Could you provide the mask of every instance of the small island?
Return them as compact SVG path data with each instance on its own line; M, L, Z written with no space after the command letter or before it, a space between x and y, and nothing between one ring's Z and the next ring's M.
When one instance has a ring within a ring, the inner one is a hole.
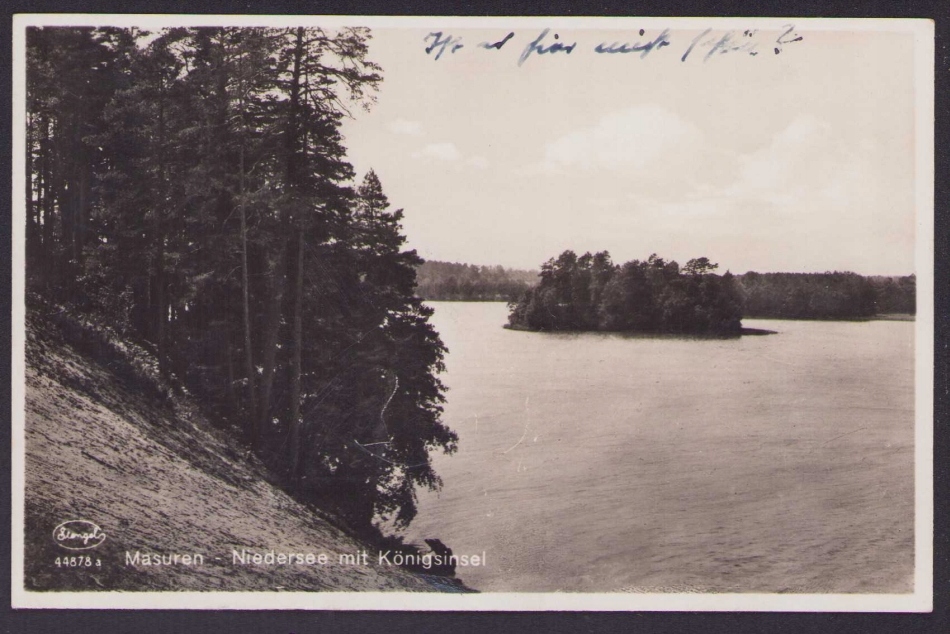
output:
M713 273L719 266L705 257L690 259L682 269L676 261L668 261L652 253L645 261L635 260L616 266L607 251L579 256L569 250L542 265L539 284L523 293L519 300L510 304L508 329L539 331L591 331L680 334L729 337L742 335L743 295L739 284L730 272L720 275Z

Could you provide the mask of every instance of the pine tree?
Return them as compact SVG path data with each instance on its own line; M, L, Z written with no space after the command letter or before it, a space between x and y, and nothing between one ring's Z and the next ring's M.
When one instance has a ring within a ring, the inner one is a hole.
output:
M403 249L402 211L390 212L379 179L370 173L357 193L339 126L352 107L370 105L380 69L367 59L367 29L325 30L302 28L174 28L150 36L132 29L31 30L28 38L27 231L34 284L153 347L162 374L173 385L187 386L228 429L239 425L250 447L300 498L327 500L362 531L382 514L394 514L404 524L415 514L414 487L439 485L428 458L430 449L454 450L456 436L439 421L444 388L437 377L446 350L428 320L431 312L415 295L417 254ZM76 72L66 83L58 76L67 70ZM82 289L70 300L63 288Z
M104 113L107 129L95 139L110 159L103 173L99 190L101 204L97 212L97 228L102 240L114 246L98 263L97 275L125 281L132 292L131 322L134 328L154 346L162 375L173 374L178 321L188 306L189 257L196 247L191 229L193 201L183 183L187 183L196 159L191 136L195 125L186 80L188 30L170 28L133 55L127 84L117 91Z
M415 486L438 487L441 483L431 467L429 451L436 448L450 453L456 449L457 436L440 422L445 388L435 375L444 369L445 348L429 321L432 311L415 296L416 268L422 261L414 251L403 250L405 239L401 231L402 209L392 212L377 175L370 170L359 189L349 241L351 258L343 304L348 307L347 322L358 329L345 361L334 369L355 379L337 393L349 425L335 433L324 433L321 451L340 456L340 469L346 473L346 496L333 496L347 503L342 510L356 525L365 525L377 515L391 518L399 525L407 525L415 514Z
M91 140L105 128L100 113L121 84L125 57L133 47L133 34L129 30L49 27L27 29L27 53L26 208L27 261L33 284L53 284L74 301L83 301L77 283L84 270L85 246L94 242L95 232L91 224L98 173L106 156Z

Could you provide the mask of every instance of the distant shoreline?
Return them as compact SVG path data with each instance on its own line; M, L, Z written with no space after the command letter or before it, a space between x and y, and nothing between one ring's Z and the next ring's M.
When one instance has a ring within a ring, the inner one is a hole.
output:
M778 331L756 328L749 328L743 327L739 333L735 334L693 333L681 333L662 331L644 331L628 330L616 331L594 330L553 330L535 329L519 325L504 324L502 327L507 330L551 334L582 334L586 333L630 335L649 337L681 337L705 339L734 339L743 336L758 336L778 334Z
M891 314L883 314L872 317L871 320L886 321L903 321L912 322L916 321L916 317L914 314L896 313Z
M867 317L845 318L832 318L810 317L803 318L791 317L757 316L743 316L743 319L782 321L828 321L851 322L886 321L915 322L917 317L913 314L905 313L886 313ZM426 302L469 303L512 303L506 300L484 299L467 300L445 299L421 299ZM742 334L750 335L769 334L776 334L772 331L752 328L743 328ZM533 332L542 332L530 328L505 325L505 329ZM605 332L603 331L556 331L560 332ZM641 333L645 334L669 334L667 333Z
M850 322L891 321L914 322L916 318L914 314L904 313L891 313L887 314L881 314L864 317L798 317L776 316L760 316L746 315L742 319L798 321L827 321Z

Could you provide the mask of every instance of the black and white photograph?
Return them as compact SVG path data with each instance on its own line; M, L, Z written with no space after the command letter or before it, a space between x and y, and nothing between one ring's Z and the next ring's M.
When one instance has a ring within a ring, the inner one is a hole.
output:
M915 19L366 17L33 14L14 18L12 599L15 608L802 611L919 612L931 610L933 567L933 22Z

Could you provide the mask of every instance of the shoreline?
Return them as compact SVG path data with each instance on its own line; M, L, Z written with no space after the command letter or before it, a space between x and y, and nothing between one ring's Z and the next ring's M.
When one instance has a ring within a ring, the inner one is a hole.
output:
M743 336L758 336L780 334L776 331L766 329L742 327L739 333L694 333L686 332L682 333L658 331L637 331L631 330L625 331L603 330L550 330L538 329L506 323L502 327L507 330L551 334L610 334L638 337L698 338L703 339L731 339Z

